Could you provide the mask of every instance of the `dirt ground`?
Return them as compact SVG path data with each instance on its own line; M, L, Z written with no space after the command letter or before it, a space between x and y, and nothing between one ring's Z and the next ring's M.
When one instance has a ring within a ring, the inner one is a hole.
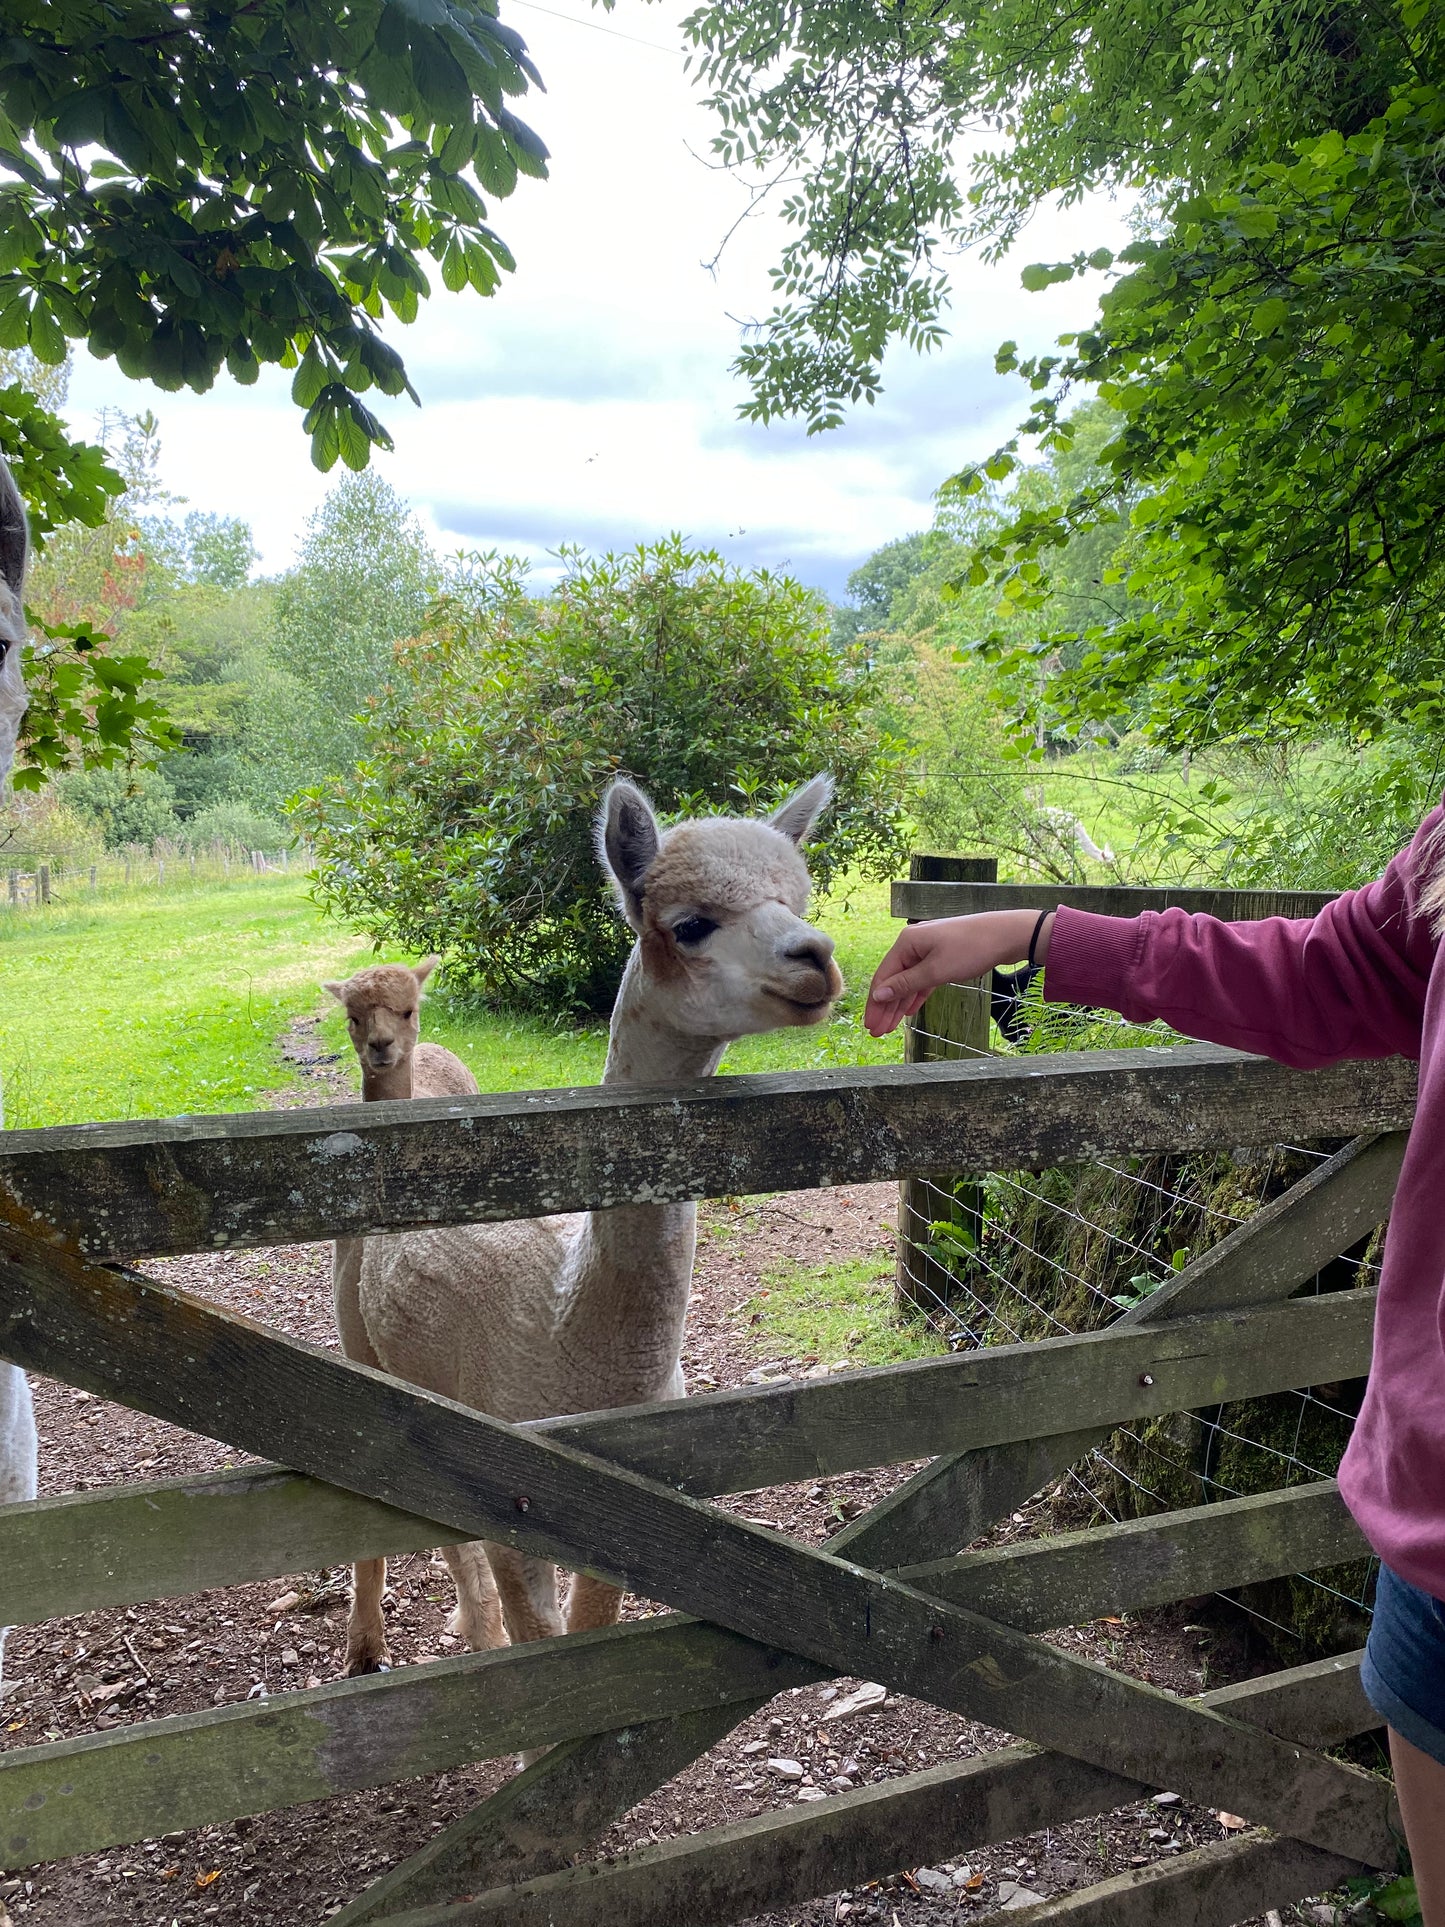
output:
M495 1762L365 1794L143 1842L61 1865L0 1872L0 1921L7 1905L17 1927L90 1927L213 1921L224 1927L304 1927L321 1920L504 1780L511 1762ZM333 1570L16 1629L7 1648L0 1746L16 1747L321 1683L341 1670L345 1572ZM857 1681L785 1694L610 1832L600 1846L609 1853L998 1748L1008 1737L901 1697L831 1723L823 1716ZM1223 1836L1218 1815L1167 1799L938 1863L883 1883L758 1918L750 1927L822 1927L846 1920L895 1927L953 1927L1027 1896L1053 1895ZM894 1186L799 1194L705 1215L684 1363L690 1390L735 1386L760 1369L803 1372L815 1361L770 1357L743 1309L763 1270L780 1256L853 1258L891 1247ZM42 1379L36 1383L43 1493L59 1493L240 1463L229 1449ZM1060 1643L1181 1694L1269 1668L1251 1660L1238 1627L1217 1611L1180 1609L1062 1632ZM313 1341L332 1341L327 1249L298 1246L170 1260L147 1268L176 1285ZM902 1468L741 1496L729 1504L816 1543L906 1475ZM451 1590L439 1559L415 1554L392 1562L388 1624L396 1662L416 1665L456 1649L445 1629ZM1018 1513L991 1542L1044 1529L1046 1504ZM304 1041L294 1054L312 1080L326 1080L329 1067L306 1060ZM300 1592L309 1604L277 1610L277 1601ZM296 1094L314 1103L317 1081Z

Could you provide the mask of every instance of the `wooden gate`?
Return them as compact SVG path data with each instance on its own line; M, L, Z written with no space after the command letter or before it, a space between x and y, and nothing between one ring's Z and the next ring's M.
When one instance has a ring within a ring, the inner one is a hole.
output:
M0 1510L0 1624L284 1574L324 1562L486 1536L597 1574L678 1609L673 1616L0 1753L0 1866L24 1866L537 1747L553 1750L336 1915L341 1922L506 1922L508 1927L704 1927L1097 1812L1163 1788L1247 1816L1250 1831L1011 1917L1072 1924L1223 1923L1397 1860L1398 1826L1390 1785L1318 1751L1377 1724L1358 1690L1358 1654L1182 1701L1068 1654L1037 1636L1055 1627L1356 1556L1361 1543L1331 1483L953 1557L1122 1421L1361 1374L1368 1366L1373 1293L1291 1294L1386 1214L1414 1101L1413 1069L1397 1061L1302 1074L1227 1051L1195 1047L733 1078L663 1092L579 1090L15 1132L0 1137L0 1356L279 1464L79 1494ZM592 1207L893 1179L927 1169L1015 1169L1110 1153L1258 1144L1305 1133L1354 1141L1106 1332L514 1428L237 1317L129 1270L120 1260ZM574 1864L614 1821L779 1691L836 1673L864 1677L1018 1736L1010 1748L611 1858ZM819 1551L709 1504L721 1493L922 1458L929 1465Z

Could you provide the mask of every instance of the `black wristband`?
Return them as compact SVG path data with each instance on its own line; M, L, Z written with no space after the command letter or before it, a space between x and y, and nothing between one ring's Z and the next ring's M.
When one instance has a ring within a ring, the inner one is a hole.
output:
M1045 922L1052 912L1046 909L1040 912L1030 939L1027 955L1027 967L1031 972L1037 967L1035 957L1037 943Z

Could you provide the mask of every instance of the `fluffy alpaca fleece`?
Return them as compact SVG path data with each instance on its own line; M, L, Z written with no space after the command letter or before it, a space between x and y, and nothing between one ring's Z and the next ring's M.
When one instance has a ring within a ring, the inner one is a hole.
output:
M679 1359L693 1267L696 1213L692 1204L662 1204L369 1237L353 1285L338 1262L338 1318L346 1352L440 1394L512 1422L683 1396ZM825 1021L842 986L829 939L803 920L810 883L798 847L832 790L819 778L766 823L706 818L661 832L646 799L628 783L615 783L604 805L598 843L624 913L637 936L614 1009L604 1084L675 1085L712 1075L728 1043L741 1035ZM554 1566L504 1546L475 1543L446 1552L459 1594L454 1627L474 1649L501 1644L538 1638L564 1629ZM348 1672L386 1665L380 1561L357 1567L347 1655ZM567 1631L612 1624L621 1596L602 1581L574 1575L565 1618Z
M0 646L5 651L0 667L0 786L10 777L18 731L27 700L22 677L23 646L26 639L23 599L28 547L28 533L24 508L7 465L0 459ZM23 1373L10 1364L0 1363L0 1504L33 1499L37 1492L37 1439L29 1385ZM0 1628L0 1679L3 1675L4 1628Z

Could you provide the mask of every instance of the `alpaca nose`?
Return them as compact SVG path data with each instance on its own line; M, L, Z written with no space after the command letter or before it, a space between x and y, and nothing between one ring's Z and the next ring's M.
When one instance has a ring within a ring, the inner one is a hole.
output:
M786 960L810 965L826 977L834 949L833 940L821 932L810 930L784 952Z

